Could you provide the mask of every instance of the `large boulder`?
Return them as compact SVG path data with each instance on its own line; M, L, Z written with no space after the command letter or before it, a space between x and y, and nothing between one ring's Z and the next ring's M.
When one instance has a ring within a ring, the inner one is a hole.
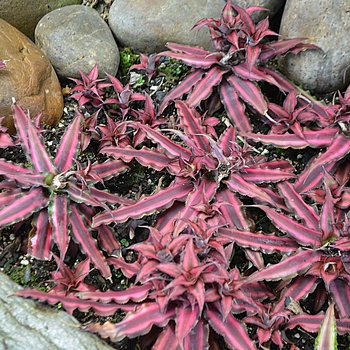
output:
M198 20L209 17L216 18L220 17L222 10L225 5L225 0L157 0L116 0L112 5L110 9L108 23L117 40L121 45L129 47L136 52L149 54L157 52L164 51L166 42L174 42L182 44L197 45L207 49L211 48L211 41L207 29L203 28L196 37L196 30L190 30Z
M42 121L50 125L55 125L61 117L63 112L63 99L60 84L53 68L49 61L33 42L29 40L26 36L5 21L0 18L0 58L3 60L8 60L6 68L0 69L0 116L6 116L2 124L7 127L12 134L15 131L13 123L11 106L13 97L18 104L26 110L29 109L31 117L43 111Z
M315 93L327 93L341 89L350 83L350 71L348 68L350 64L350 47L348 41L350 34L350 26L349 3L345 4L343 0L319 0L315 1L311 0L304 1L294 0L287 0L282 19L280 34L283 39L296 37L309 38L305 41L314 44L320 47L324 51L312 50L308 50L297 55L288 55L284 58L280 59L279 66L282 72L290 79L301 86L305 89Z
M0 272L0 348L10 350L26 350L30 349L41 350L110 350L114 349L93 334L80 330L80 323L66 312L56 310L33 300L21 298L13 295L20 287L7 276Z
M100 78L104 78L106 72L112 75L116 74L119 66L120 58L118 47L108 26L94 9L81 5L72 5L52 11L41 19L38 24L35 31L35 41L37 45L47 56L54 67L59 77L63 79L68 77L81 78L78 69L87 74L97 62L99 68Z
M45 0L47 1L39 0L0 0L0 17L18 29L32 40L34 40L34 32L36 25L44 15L53 10L64 6L76 4L81 4L83 0Z

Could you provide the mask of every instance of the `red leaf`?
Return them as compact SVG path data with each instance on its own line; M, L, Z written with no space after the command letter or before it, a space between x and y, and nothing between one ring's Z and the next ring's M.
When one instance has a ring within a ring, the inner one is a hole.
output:
M28 191L23 191L23 193L18 195L14 201L6 206L0 209L0 226L5 226L14 224L30 217L34 213L48 206L49 198L44 195L42 189L36 187Z
M79 144L79 132L80 124L82 120L79 113L76 112L75 117L69 126L66 130L60 142L54 162L54 163L57 168L58 172L62 172L71 168L72 165L77 153Z
M225 320L222 319L222 315L212 308L205 309L205 317L210 326L214 329L215 332L223 336L228 346L233 349L240 350L255 350L256 348L253 342L249 337L243 324L232 316L230 313Z
M214 87L220 84L223 75L227 72L221 69L217 66L212 67L200 81L195 86L189 97L187 98L187 102L190 107L195 107L199 105L201 101L205 100L210 96L212 92Z
M32 255L38 259L45 260L51 260L52 252L51 253L52 239L52 227L51 227L47 211L43 210L35 215L32 224L34 230L30 233L29 240L28 254Z
M197 305L193 308L189 307L191 306L185 307L181 307L177 308L176 313L177 313L176 318L176 331L175 329L177 339L178 339L179 344L183 345L184 339L192 330L196 325L198 321L199 315L199 309Z
M169 103L177 99L183 95L184 94L189 92L192 88L194 86L200 81L205 73L205 70L199 69L198 69L188 75L183 81L172 90L168 93L161 103L158 109L158 114L162 113Z
M239 130L245 132L251 132L252 128L248 118L245 113L244 104L240 100L235 90L225 79L222 82L219 87L219 91L221 99L222 104L224 105L227 112L234 126Z
M146 283L140 286L132 286L125 290L119 291L113 291L101 292L95 291L91 292L87 291L78 293L77 296L82 299L88 299L94 301L99 301L103 303L111 303L112 301L119 304L125 304L131 300L136 302L140 302L146 299L150 292L152 288L152 283Z
M230 238L237 244L245 248L249 248L255 251L257 250L261 251L266 254L270 254L274 252L289 253L295 252L299 246L296 242L289 238L276 236L273 234L268 235L264 234L241 231L231 227L229 228L219 228L220 237L226 237Z
M276 281L282 279L292 278L300 274L305 273L313 263L320 260L321 253L319 251L307 250L302 250L291 256L287 257L280 262L276 264L268 265L265 269L256 272L249 276L245 281L245 283L248 283L266 280L267 281Z
M258 86L254 83L250 81L242 79L237 76L232 75L227 78L227 80L233 87L237 93L243 100L249 104L260 113L265 116L268 110L268 106L266 101Z
M264 211L278 229L292 237L300 244L306 246L319 247L321 246L322 236L321 232L319 230L315 230L311 228L305 227L305 225L297 222L286 215L280 213L266 206L260 205L256 207L258 207Z
M69 217L69 223L70 221L73 236L76 242L80 244L84 253L88 254L90 258L93 263L100 271L103 277L110 278L111 274L110 270L105 258L99 249L97 248L96 241L91 235L91 234L83 220L81 213L78 210L77 205L72 203L70 207L71 213Z
M51 197L51 201L48 208L52 227L53 237L56 244L60 252L61 261L63 261L67 250L69 241L68 228L69 202L69 198L64 195L58 195L54 193Z
M136 203L132 205L126 206L100 214L96 215L93 220L93 227L96 227L102 224L107 224L114 221L117 222L123 222L130 218L136 219L151 213L169 208L175 200L184 200L191 191L194 186L189 182L183 182L181 183L174 183L167 188L158 190L157 192L149 196L144 196Z

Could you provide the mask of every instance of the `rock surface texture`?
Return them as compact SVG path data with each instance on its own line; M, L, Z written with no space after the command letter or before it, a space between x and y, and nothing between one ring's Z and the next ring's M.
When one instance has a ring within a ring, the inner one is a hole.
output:
M136 52L149 54L165 50L165 44L170 41L182 44L197 45L207 49L211 47L209 35L207 30L202 29L196 38L196 30L191 30L194 24L199 20L206 17L218 18L225 4L225 0L203 0L199 1L177 0L136 0L132 1L126 0L116 0L112 5L110 10L108 23L118 42L124 46L130 47Z
M0 350L26 350L30 349L41 350L108 350L112 348L93 334L79 330L80 323L74 318L65 312L56 310L32 300L19 297L13 295L20 287L5 275L0 272Z
M73 5L55 10L43 17L39 22L35 31L35 41L38 47L46 54L60 78L66 77L81 78L78 69L87 74L97 62L102 79L105 77L104 71L114 76L117 72L120 59L118 47L108 26L99 15L96 11L89 7L78 5Z
M13 97L24 109L29 109L32 118L38 113L43 112L42 119L47 124L54 125L58 122L62 115L63 109L63 99L60 84L53 68L49 61L39 49L23 34L15 28L6 22L0 19L0 57L4 60L8 60L7 66L0 71L0 116L6 116L2 124L8 128L10 132L14 132L11 106Z
M346 86L350 81L350 71L347 69L350 64L350 47L348 41L350 34L350 13L349 1L337 0L318 0L316 6L314 1L309 1L287 0L282 19L280 33L282 38L292 38L301 37L308 38L307 42L317 45L324 51L308 50L297 55L288 55L279 61L279 68L287 77L307 90L317 93L325 93L337 90ZM345 78L343 74L348 73Z
M34 33L35 27L39 21L44 15L53 10L64 6L76 4L81 4L83 0L29 0L0 0L0 17L18 29L32 40L34 40Z

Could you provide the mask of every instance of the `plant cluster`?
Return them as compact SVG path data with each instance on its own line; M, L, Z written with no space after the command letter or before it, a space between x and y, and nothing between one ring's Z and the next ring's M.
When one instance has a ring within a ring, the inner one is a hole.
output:
M349 89L331 105L326 106L299 90L274 69L271 59L283 54L296 54L302 50L317 48L302 43L303 39L271 41L271 36L278 35L268 29L268 18L255 25L250 16L262 7L239 8L227 1L220 19L203 19L196 24L197 29L208 27L216 52L172 43L167 44L170 50L148 57L142 54L140 63L132 66L151 79L159 73L157 67L163 56L182 61L191 68L182 81L157 106L149 95L134 91L109 74L109 82L97 80L97 66L80 80L75 78L72 97L92 113L85 117L79 109L63 137L54 157L44 147L39 125L33 123L18 105L12 107L18 136L6 145L20 144L29 164L25 167L0 158L0 227L31 223L28 253L40 259L55 258L58 268L52 275L53 287L47 293L30 289L19 291L18 295L61 304L68 312L93 310L99 316L111 316L121 309L127 314L121 322L91 323L83 327L113 341L141 336L141 343L154 349L218 349L223 338L229 349L286 348L299 349L288 337L288 330L295 328L318 334L316 344L317 349L335 349L338 335L350 333L350 186ZM167 180L159 183L152 194L141 194L132 200L107 191L103 186L137 164L166 174ZM132 282L125 290L101 290L88 282L91 269L97 270L106 279L114 279L116 270ZM122 250L117 231L122 227L136 237L140 231L146 231L148 237ZM314 154L300 170L285 155L294 149ZM66 265L65 258L72 245L86 256L73 267ZM101 160L94 163L77 160L94 143ZM266 92L271 86L280 90L283 97L281 101L269 100ZM261 125L264 132L256 132L255 125ZM127 253L133 253L133 259L127 259ZM149 217L156 217L151 225Z

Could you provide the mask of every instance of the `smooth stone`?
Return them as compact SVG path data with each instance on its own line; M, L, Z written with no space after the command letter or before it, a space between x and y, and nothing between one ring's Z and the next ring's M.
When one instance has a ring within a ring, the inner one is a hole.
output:
M118 42L123 46L129 47L135 52L149 54L164 51L166 42L175 42L181 44L195 45L208 49L212 48L210 37L207 29L203 27L196 38L196 29L190 30L196 22L204 18L219 18L225 5L225 0L157 0L115 0L110 9L108 23Z
M25 35L0 18L0 58L3 60L8 60L6 67L0 70L0 116L5 116L2 125L8 128L12 134L15 130L12 115L12 97L25 110L29 110L31 118L35 116L39 113L43 111L42 121L50 125L56 125L63 113L63 98L59 81L53 68L49 61L33 42L28 39Z
M113 350L108 344L91 333L80 330L80 323L66 312L57 310L36 301L15 296L14 293L22 288L14 282L7 276L0 272L0 349L9 350L29 350L29 349L42 350Z
M75 4L81 4L82 0L8 0L0 0L0 18L8 22L34 41L34 31L37 24L42 17L51 11L58 8Z
M118 47L108 26L100 16L97 11L89 7L81 5L72 5L55 10L46 15L39 22L35 31L35 41L37 45L47 56L61 79L72 78L80 78L79 70L86 74L88 74L94 65L98 64L100 78L105 78L105 72L115 76L119 67L120 57Z
M343 88L349 84L350 80L350 48L349 44L350 30L350 22L349 1L337 0L320 0L314 1L310 0L301 2L297 0L287 0L282 19L280 31L281 38L308 38L305 42L311 43L320 47L324 51L312 50L308 50L297 55L290 54L279 60L279 68L287 77L306 90L310 90L310 92L319 94L332 92Z

